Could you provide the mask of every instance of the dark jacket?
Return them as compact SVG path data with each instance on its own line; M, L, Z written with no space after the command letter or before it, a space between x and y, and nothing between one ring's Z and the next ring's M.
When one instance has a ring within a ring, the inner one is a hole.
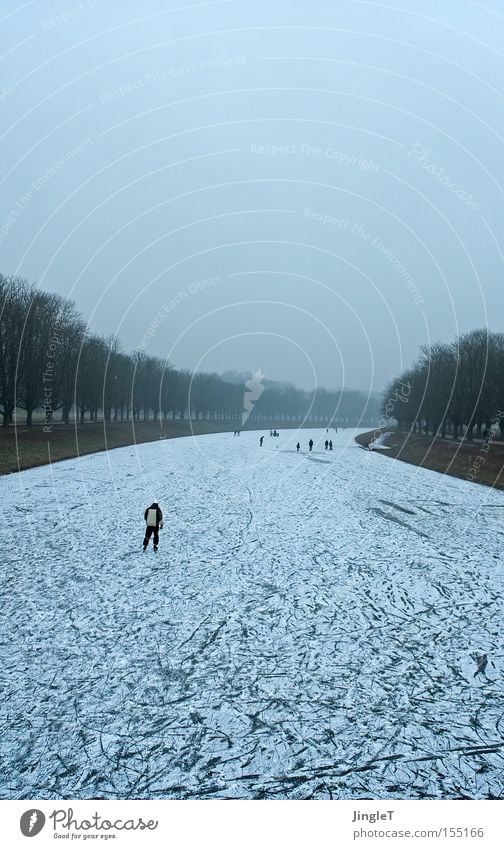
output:
M154 503L145 510L144 517L146 523L150 526L156 527L158 529L163 520L163 515L158 503Z

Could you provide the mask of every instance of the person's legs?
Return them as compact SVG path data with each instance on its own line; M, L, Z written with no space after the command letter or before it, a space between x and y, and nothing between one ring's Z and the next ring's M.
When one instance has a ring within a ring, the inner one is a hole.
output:
M154 547L154 551L157 551L159 543L159 537L158 528L156 527L157 528L153 528L154 537L153 538Z
M150 537L155 529L153 527L147 526L144 538L143 545L144 550L147 548Z

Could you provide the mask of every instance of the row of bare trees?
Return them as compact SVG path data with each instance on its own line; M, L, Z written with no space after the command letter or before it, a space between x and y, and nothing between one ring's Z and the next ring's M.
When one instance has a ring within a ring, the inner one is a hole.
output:
M233 382L214 374L174 369L168 361L149 355L140 349L131 354L124 352L116 338L105 339L89 332L74 304L57 295L44 292L26 281L0 275L0 413L5 427L11 423L16 409L25 410L27 425L31 425L35 411L42 411L46 424L52 424L56 410L61 421L68 424L72 416L83 422L89 420L123 421L193 417L210 420L232 420L239 424L243 412L245 374ZM317 421L338 424L376 424L380 402L357 391L329 392L323 389L308 393L288 385L265 381L263 389L250 415L249 421Z
M387 418L396 419L400 428L445 437L448 432L455 440L463 436L468 440L495 432L497 428L504 434L504 334L491 332L485 329L480 329L460 335L451 345L438 343L423 347L419 357L413 366L390 383L386 390L381 413Z

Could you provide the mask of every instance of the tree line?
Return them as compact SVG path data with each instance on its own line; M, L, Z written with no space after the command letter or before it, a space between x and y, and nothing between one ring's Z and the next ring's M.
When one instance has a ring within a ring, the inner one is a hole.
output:
M486 329L478 329L458 336L453 343L446 344L438 343L421 347L419 356L412 367L394 379L386 388L382 408L383 420L396 419L400 428L422 433L446 437L447 433L455 439L463 437L471 442L475 436L485 437L496 432L497 428L504 434L504 334L491 332Z
M57 414L61 422L69 424L72 416L79 421L139 421L194 418L215 421L231 420L239 424L243 412L245 375L226 380L217 374L177 369L165 359L148 355L141 347L131 353L125 352L116 337L105 338L90 332L74 303L57 295L43 291L26 280L0 275L0 414L4 426L11 424L16 410L25 410L25 424L31 427L35 411L42 411L45 425L50 428ZM247 420L331 422L350 426L376 424L379 413L379 400L362 392L349 390L329 391L321 388L312 393L297 389L293 386L265 380Z

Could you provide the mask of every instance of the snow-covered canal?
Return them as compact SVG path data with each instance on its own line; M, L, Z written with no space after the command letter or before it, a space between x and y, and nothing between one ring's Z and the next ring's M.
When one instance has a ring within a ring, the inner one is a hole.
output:
M502 583L504 527L504 494L360 450L349 430L332 433L333 451L324 450L325 431L282 431L278 439L256 432L161 441L39 468L0 479L2 518L0 766L2 798L504 798L504 665ZM143 510L157 497L166 516L158 553L142 552ZM317 443L308 455L309 436Z

